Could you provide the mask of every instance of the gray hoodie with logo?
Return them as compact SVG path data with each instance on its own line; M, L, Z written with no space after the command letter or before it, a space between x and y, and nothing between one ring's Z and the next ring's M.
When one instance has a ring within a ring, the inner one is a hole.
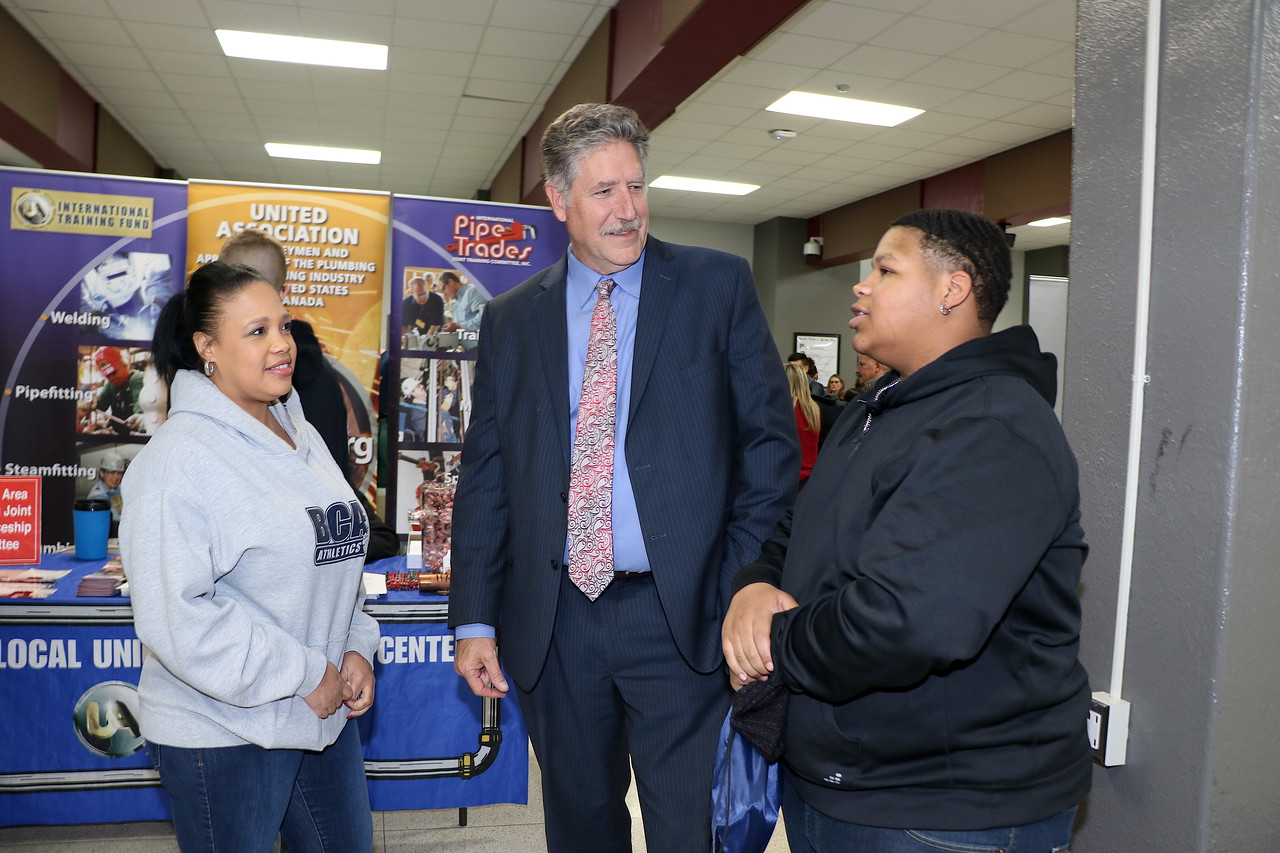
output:
M129 581L136 632L147 651L139 683L141 734L155 743L191 748L254 744L268 748L320 749L336 741L346 722L344 709L321 721L303 699L319 685L329 662L340 668L345 652L354 650L372 662L379 635L377 621L363 612L362 566L368 539L368 520L315 429L306 422L296 395L270 407L297 447L291 448L196 371L182 370L172 384L170 416L131 465L122 484L123 504L120 538L124 568Z

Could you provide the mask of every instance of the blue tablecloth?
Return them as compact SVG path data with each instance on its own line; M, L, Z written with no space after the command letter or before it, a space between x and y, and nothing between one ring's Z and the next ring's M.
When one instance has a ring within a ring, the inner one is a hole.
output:
M134 631L127 597L76 597L78 580L103 567L107 560L80 561L70 554L45 555L38 568L70 571L45 599L0 599L0 687L17 712L5 714L0 725L0 825L109 822L168 818L168 807L128 715L107 713L121 704L136 715L136 684L144 656ZM449 808L527 801L528 757L524 725L515 700L479 700L453 671L453 636L445 625L448 597L396 591L369 599L365 608L381 622L383 638L373 666L378 680L377 702L371 712L359 719L374 810ZM404 571L402 557L379 561L365 568L373 572Z

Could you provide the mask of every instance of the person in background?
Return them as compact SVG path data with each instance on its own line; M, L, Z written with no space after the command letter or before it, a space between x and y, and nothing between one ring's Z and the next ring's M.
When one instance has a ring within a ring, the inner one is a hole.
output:
M800 465L798 481L801 485L808 479L818 453L821 418L819 408L808 388L808 378L800 364L796 362L789 362L784 365L789 384L800 448Z
M93 352L92 359L104 379L96 398L96 410L109 422L109 431L120 434L141 433L145 428L145 420L141 403L144 381L143 373L132 370L127 360L118 348L104 345Z
M277 286L249 267L213 262L194 271L186 290L166 303L152 344L155 364L170 386L170 416L132 462L122 484L121 555L131 589L135 630L146 651L138 688L143 737L169 799L181 851L267 850L279 832L291 850L369 851L373 825L356 722L374 701L373 656L380 636L377 622L363 611L362 570L369 532L367 517L291 390L295 348Z
M736 687L761 679L790 696L782 739L786 769L782 809L793 853L935 853L940 850L1001 850L1010 853L1052 853L1068 849L1077 804L1089 790L1092 771L1086 725L1091 692L1078 656L1081 613L1077 592L1087 548L1081 526L1076 460L1051 406L1056 392L1056 362L1026 325L990 333L1011 285L1010 251L999 226L961 211L925 210L897 219L876 246L873 272L855 286L852 326L858 350L889 366L896 377L850 404L795 504L755 561L739 572L723 632L726 659Z
M840 402L844 402L846 386L843 379L837 374L833 374L829 377L826 388L828 395L833 397Z
M99 499L109 501L112 518L110 526L110 536L117 537L122 505L120 494L120 485L128 463L120 454L110 454L102 459L97 468L98 478L86 496L90 499Z
M864 353L858 353L857 364L855 375L858 383L854 393L859 395L871 390L880 378L889 372L889 367Z
M434 279L428 274L424 276L414 276L409 283L409 295L403 300L401 323L402 333L416 332L420 335L434 335L444 324L444 301L440 294L432 291L430 287Z
M440 284L445 297L450 300L449 309L450 321L442 327L442 332L459 332L459 341L463 349L470 350L476 348L482 315L487 303L473 285L462 281L458 274L450 269L440 274Z
M450 621L456 632L455 669L479 697L518 696L541 770L547 844L550 853L620 853L631 850L630 814L624 798L634 769L648 849L670 853L703 853L710 850L710 793L717 738L730 698L719 652L719 624L730 578L755 552L794 494L799 460L786 382L746 260L717 251L668 244L649 236L645 170L649 134L633 110L609 104L580 104L550 124L542 139L545 188L556 216L567 224L571 249L559 262L490 302L484 315L454 516Z

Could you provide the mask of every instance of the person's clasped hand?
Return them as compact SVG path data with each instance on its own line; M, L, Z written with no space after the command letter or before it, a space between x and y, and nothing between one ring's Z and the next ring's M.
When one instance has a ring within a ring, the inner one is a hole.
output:
M736 691L755 680L764 681L774 669L771 647L771 630L773 614L797 607L797 601L789 594L767 583L752 583L744 587L733 596L722 627L722 648L730 676L731 685Z
M370 662L357 652L348 651L344 657L340 674L348 682L352 694L344 703L349 711L348 718L359 717L370 709L374 701L375 679Z
M332 663L327 663L325 673L319 685L304 699L319 718L326 719L342 707L343 703L354 696L352 685L346 680Z

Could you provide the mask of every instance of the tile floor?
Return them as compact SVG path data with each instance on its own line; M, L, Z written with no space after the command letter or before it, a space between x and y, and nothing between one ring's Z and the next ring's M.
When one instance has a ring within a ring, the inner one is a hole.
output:
M543 833L541 791L536 762L530 754L529 804L476 807L468 810L468 826L459 827L457 810L374 812L374 853L516 853L546 853ZM173 853L178 849L168 822L139 822L133 823L43 827L0 827L0 850L13 853ZM633 816L633 849L638 853L646 851L634 786L628 800ZM789 849L780 824L766 853L786 853Z

